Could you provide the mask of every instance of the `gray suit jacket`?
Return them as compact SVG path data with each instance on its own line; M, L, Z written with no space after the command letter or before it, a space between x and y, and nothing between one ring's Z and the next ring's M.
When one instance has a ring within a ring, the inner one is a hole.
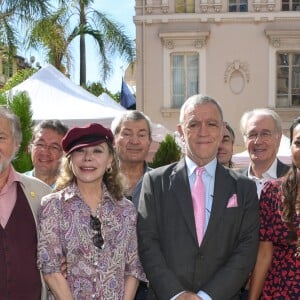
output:
M255 183L239 174L218 164L216 171L213 203L209 223L202 244L198 246L190 188L184 158L180 162L145 173L141 194L138 219L138 237L140 257L150 285L148 299L158 299L167 300L184 290L196 292L203 290L215 300L238 299L238 294L254 265L257 253L259 222L257 193ZM227 208L228 200L233 194L237 194L238 207Z
M36 178L27 176L23 174L19 173L18 174L20 175L21 179L21 185L25 195L31 208L36 225L37 225L38 213L40 207L41 199L44 196L50 193L51 193L52 189L46 184L40 180ZM41 300L46 300L47 298L47 289L41 273L42 289L42 291Z

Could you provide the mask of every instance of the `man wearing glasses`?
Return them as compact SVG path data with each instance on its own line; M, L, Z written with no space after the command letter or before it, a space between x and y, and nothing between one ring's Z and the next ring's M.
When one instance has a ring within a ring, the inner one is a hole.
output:
M250 162L249 166L240 172L256 182L258 198L266 181L278 178L285 175L289 168L290 167L283 163L276 157L281 140L282 132L281 120L277 113L269 109L263 108L261 109L256 109L244 113L241 119L240 124L241 132L244 138L245 145L248 151L250 158Z
M34 169L25 173L26 175L33 176L43 181L53 188L55 184L57 176L58 176L61 159L63 155L63 152L61 144L61 140L68 130L67 126L64 125L61 121L57 120L45 120L36 125L33 132L33 138L30 147L32 163L33 163Z
M245 145L248 151L250 159L250 163L248 167L241 170L241 173L251 179L256 183L258 198L259 198L264 185L267 181L281 177L285 175L289 169L289 167L276 158L281 139L282 131L281 120L277 113L272 110L265 108L261 109L256 109L244 113L240 122L240 128L244 139ZM248 299L248 283L247 283L241 294L240 299Z

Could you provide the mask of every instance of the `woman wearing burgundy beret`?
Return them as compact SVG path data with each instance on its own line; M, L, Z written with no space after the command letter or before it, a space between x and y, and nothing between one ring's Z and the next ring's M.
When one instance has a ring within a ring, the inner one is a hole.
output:
M62 146L66 154L61 173L56 184L55 192L43 198L39 219L38 264L51 291L49 298L68 300L69 299L104 299L133 299L140 279L146 281L139 259L137 249L136 224L136 211L133 204L123 196L123 190L116 157L113 146L114 139L111 131L99 124L93 123L85 127L75 127L69 130L62 140ZM64 277L60 271L62 259L66 259L67 273Z

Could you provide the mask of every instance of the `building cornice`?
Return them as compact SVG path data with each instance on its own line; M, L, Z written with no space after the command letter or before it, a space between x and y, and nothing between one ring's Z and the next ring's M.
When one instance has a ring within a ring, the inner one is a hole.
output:
M282 47L282 46L286 47L288 46L299 45L300 43L300 29L298 30L265 30L265 33L269 40L271 45L276 48Z
M174 31L170 32L160 32L159 35L164 45L167 49L172 49L177 46L175 44L180 43L186 45L193 46L196 48L201 48L206 45L206 41L209 36L210 32L208 31Z
M140 15L134 16L134 21L136 25L143 23L151 24L154 23L195 23L243 23L254 22L258 23L269 22L300 22L300 15L298 11L290 11L288 12L252 12L244 13L246 12L222 13L201 13L177 14L149 15Z

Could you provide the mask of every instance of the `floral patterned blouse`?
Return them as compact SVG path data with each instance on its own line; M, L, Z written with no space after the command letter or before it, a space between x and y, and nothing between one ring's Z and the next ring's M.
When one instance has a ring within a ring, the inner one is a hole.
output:
M44 274L60 272L62 256L66 258L67 264L67 281L75 300L94 299L123 299L125 275L131 275L141 280L146 281L139 259L137 251L136 220L137 216L136 210L131 202L125 198L120 201L115 201L103 184L103 199L99 214L101 225L101 231L104 241L102 249L97 248L93 243L94 230L90 226L90 209L82 199L78 187L74 184L58 192L53 193L43 198L39 219L38 265Z
M260 199L260 220L261 224L260 229L260 241L271 241L273 245L273 260L265 282L262 294L261 299L300 299L300 257L295 257L296 249L296 242L288 243L287 239L289 230L284 222L282 221L281 216L282 190L281 186L282 182L279 180L268 182L262 192ZM300 236L300 216L294 215L294 225L297 229L298 236Z

